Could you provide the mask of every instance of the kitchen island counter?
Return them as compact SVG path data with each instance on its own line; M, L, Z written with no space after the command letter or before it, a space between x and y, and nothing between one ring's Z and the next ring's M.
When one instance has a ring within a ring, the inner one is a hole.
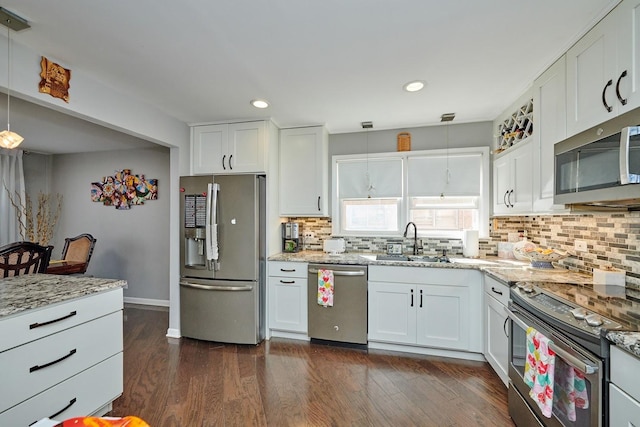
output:
M127 284L126 280L97 278L93 277L43 274L29 274L0 279L0 318L17 314L27 310L35 309L85 296L123 287Z

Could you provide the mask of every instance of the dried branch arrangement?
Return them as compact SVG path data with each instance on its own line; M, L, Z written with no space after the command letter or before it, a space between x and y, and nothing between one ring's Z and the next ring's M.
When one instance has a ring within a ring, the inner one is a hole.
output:
M36 220L34 225L33 205L29 196L26 196L24 202L17 191L13 196L5 185L10 201L15 210L19 228L19 232L23 240L34 242L44 246L48 244L52 237L62 208L63 196L56 192L55 199L57 203L54 208L54 199L50 194L45 194L41 192L38 195L38 206L35 218Z

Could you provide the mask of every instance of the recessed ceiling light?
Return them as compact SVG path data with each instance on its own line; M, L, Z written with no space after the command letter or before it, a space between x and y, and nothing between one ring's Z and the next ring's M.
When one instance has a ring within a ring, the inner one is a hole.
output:
M269 102L263 99L255 99L251 101L251 105L257 108L263 109L269 107Z
M415 80L417 81L412 81L408 83L403 86L403 89L408 92L414 92L419 91L423 89L425 85L425 81Z

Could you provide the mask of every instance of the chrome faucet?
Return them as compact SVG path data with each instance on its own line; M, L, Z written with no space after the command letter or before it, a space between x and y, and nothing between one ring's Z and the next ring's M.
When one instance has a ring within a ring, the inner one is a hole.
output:
M410 225L413 225L414 231L414 235L413 240L414 238L413 251L413 255L417 255L417 249L418 251L417 244L417 228L414 222L408 222L405 228L403 236L406 238L407 237L408 229Z

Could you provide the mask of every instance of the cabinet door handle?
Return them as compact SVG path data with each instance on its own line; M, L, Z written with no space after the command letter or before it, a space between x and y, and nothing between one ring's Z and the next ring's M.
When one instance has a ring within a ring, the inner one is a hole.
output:
M411 302L410 307L413 307L414 305L414 292L412 288L411 293Z
M513 208L514 206L511 200L511 196L514 192L513 188L512 190L509 191L507 201L508 199L508 207L509 207Z
M283 272L294 272L297 270L293 269L286 269L280 268L280 271Z
M223 170L226 170L225 162L226 158L226 153L224 156L223 154L222 163Z
M501 291L496 290L495 287L493 287L491 288L492 292L493 292L499 295L503 295L503 292Z
M321 209L320 203L321 199L321 196L318 196L317 205L318 211L322 210Z
M423 306L423 291L421 288L420 293L420 303L419 307L422 308Z
M230 170L234 169L232 167L232 159L233 155L230 155L229 158L229 163L228 161L229 167Z
M503 325L503 330L506 337L510 337L509 336L506 326L509 319L509 317L506 317L504 322Z
M72 311L67 315L48 321L40 323L38 322L30 324L29 329L33 329L44 326L61 321L67 319L76 315L77 313L76 311Z
M509 191L506 191L504 195L503 196L503 202L506 207L509 207L509 205L506 199L507 195L508 195Z
M613 80L609 80L603 89L602 94L602 102L607 111L607 112L611 112L613 108L607 104L606 99L606 92L607 88L613 84Z
M29 370L30 373L40 370L58 363L70 357L78 351L75 349L71 349L69 353L57 359L42 365L36 365L32 366Z
M57 417L57 416L61 414L75 404L77 400L77 398L72 398L67 405L55 413L51 415L47 418L52 419L53 419ZM36 422L32 423L35 424L35 423Z
M622 97L619 90L619 86L622 79L623 78L627 76L627 70L624 70L620 76L619 77L616 84L616 94L618 99L622 105L626 105L627 103L627 99L622 98Z
M287 284L294 284L295 282L295 280L288 281L282 280L280 280L280 283Z

